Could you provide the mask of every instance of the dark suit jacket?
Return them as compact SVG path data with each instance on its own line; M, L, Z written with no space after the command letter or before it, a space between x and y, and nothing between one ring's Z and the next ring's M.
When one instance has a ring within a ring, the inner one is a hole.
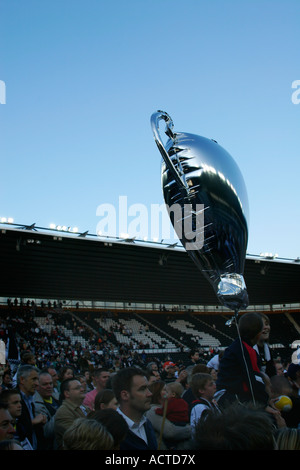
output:
M18 440L22 441L27 438L33 447L33 433L35 433L37 440L37 450L44 449L44 441L43 426L42 424L34 425L32 423L30 414L26 404L22 397L21 391L20 393L21 397L22 411L21 415L18 419L16 425L16 432ZM33 403L33 414L35 417L35 409Z
M140 438L130 430L128 430L125 440L122 441L120 445L120 450L157 450L157 441L155 432L151 422L147 419L144 425L148 442L148 445L144 440Z

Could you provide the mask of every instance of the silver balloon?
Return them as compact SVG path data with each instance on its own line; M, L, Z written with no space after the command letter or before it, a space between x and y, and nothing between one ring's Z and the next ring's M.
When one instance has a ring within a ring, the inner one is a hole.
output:
M248 237L248 199L245 184L241 173L236 163L226 150L221 147L216 141L197 135L173 131L174 126L171 118L166 112L158 111L151 116L151 124L156 144L163 158L161 171L163 195L170 218L178 237L189 255L214 288L215 293L221 304L236 312L248 306L248 295L243 275ZM165 133L168 139L164 144L159 133L159 124L162 119L166 124Z

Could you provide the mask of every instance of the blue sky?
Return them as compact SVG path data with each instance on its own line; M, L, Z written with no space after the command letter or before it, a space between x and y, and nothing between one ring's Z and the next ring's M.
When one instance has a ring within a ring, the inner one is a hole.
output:
M292 103L293 82L300 80L299 50L300 36L300 0L187 0L183 1L171 0L0 0L0 79L5 83L6 99L0 106L0 148L1 154L0 217L13 217L16 223L49 227L50 223L79 227L80 231L96 233L99 222L97 207L110 203L118 212L120 196L127 196L127 205L142 204L151 210L151 205L163 203L160 175L161 158L154 141L150 125L150 117L158 108L167 111L174 121L175 131L189 132L214 139L232 155L241 170L247 187L250 211L248 253L257 254L264 252L278 253L279 257L294 258L300 256L299 235L300 104Z

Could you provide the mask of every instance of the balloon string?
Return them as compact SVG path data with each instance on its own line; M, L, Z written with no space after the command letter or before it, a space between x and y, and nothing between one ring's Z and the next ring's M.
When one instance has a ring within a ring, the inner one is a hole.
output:
M256 406L256 404L253 390L252 385L251 379L247 362L245 357L244 350L240 333L238 326L237 317L238 312L236 310L235 315L236 321L235 321L239 339L241 348L242 356L244 361L245 367L247 373L250 389L254 406Z

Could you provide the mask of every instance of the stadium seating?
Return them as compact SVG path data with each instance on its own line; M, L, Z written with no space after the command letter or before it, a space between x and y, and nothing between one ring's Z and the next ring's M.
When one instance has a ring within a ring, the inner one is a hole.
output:
M8 326L16 331L20 344L22 340L35 349L43 347L43 352L48 346L49 352L45 356L54 355L56 351L66 348L69 352L75 350L77 355L84 351L96 350L102 354L103 345L110 345L110 349L117 353L121 347L139 354L146 354L150 359L154 355L162 360L171 359L178 362L186 360L188 351L192 348L197 347L202 351L202 358L204 362L215 351L226 348L236 338L237 334L235 325L227 326L226 321L232 316L221 314L196 314L192 312L149 312L115 311L71 310L59 308L40 308L29 306L7 306L0 308L0 333L3 337ZM274 351L274 356L278 355L289 360L292 353L291 345L299 336L299 313L270 313L271 331L271 338L270 345Z

